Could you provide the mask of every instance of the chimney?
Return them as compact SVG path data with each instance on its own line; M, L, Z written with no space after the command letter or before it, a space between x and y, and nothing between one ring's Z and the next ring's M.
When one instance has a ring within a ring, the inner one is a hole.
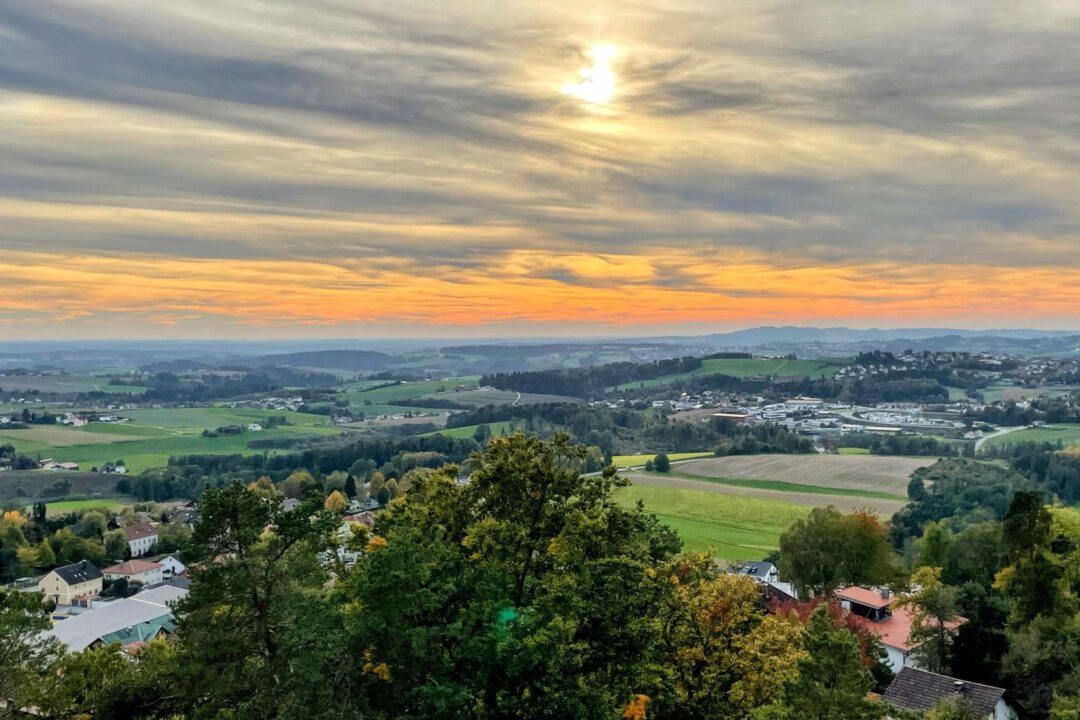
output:
M960 680L956 680L953 684L953 688L955 693L959 695L963 695L964 693L965 683Z
M880 589L880 595L883 600L889 600L891 597L891 591L887 587Z

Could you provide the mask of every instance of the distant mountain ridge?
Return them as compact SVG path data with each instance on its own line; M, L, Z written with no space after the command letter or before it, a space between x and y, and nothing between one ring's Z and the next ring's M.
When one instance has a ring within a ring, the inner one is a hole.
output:
M717 333L700 336L701 341L712 344L750 345L780 343L805 343L809 342L834 343L883 342L903 340L924 340L943 337L960 338L992 337L1019 340L1031 340L1043 338L1060 338L1080 335L1080 331L1051 331L1028 329L971 330L947 328L935 328L857 329L842 327L763 326L725 333Z

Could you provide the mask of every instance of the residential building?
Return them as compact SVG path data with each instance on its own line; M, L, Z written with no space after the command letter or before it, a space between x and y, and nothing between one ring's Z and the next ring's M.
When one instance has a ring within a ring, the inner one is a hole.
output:
M133 559L102 569L105 579L114 580L124 578L131 582L137 582L147 586L159 584L164 580L164 568L160 563L139 559Z
M163 558L159 562L162 568L163 579L168 580L183 575L187 569L186 565L174 555Z
M779 579L778 570L772 562L747 562L739 569L739 573L750 576L761 582L776 581Z
M123 529L128 543L131 557L140 557L148 553L158 543L158 533L156 528L151 523L145 522L128 526Z
M45 597L50 598L58 605L86 605L101 592L103 584L103 574L99 569L86 560L53 569L38 582L38 589Z
M881 698L888 704L901 710L921 713L930 709L947 699L958 697L966 701L986 720L1007 720L1015 715L1005 701L1003 688L963 681L955 678L904 666Z
M887 663L895 673L906 667L918 668L918 662L913 653L922 643L912 639L912 627L915 621L914 613L907 606L896 606L896 600L888 589L873 589L855 586L838 590L836 596L845 610L861 618L865 627L877 635L887 652ZM951 632L966 622L966 618L958 617L945 625Z
M127 649L134 649L163 634L173 634L175 627L175 621L170 605L188 595L186 589L169 585L162 585L143 591L129 598L114 601L57 623L47 632L67 646L70 651L78 652L86 648L115 643Z

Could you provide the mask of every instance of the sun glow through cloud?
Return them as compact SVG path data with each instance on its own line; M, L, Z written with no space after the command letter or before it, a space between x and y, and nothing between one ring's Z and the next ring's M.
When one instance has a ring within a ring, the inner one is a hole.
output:
M587 103L601 105L608 103L613 99L616 91L615 84L616 80L614 72L611 67L612 60L618 55L614 47L607 45L596 45L586 53L592 59L593 65L580 69L578 82L569 84L563 86L563 92L583 100Z
M641 4L522 0L512 5L451 0L434 12L421 0L385 4L259 0L257 17L246 4L199 0L158 3L42 0L0 4L0 238L6 281L0 289L0 340L123 336L262 337L381 335L455 337L466 327L486 336L688 333L751 325L1000 326L1076 327L1080 322L1080 178L1079 4L1032 0L1021 14L1006 0L985 0L975 24L961 2L919 13L902 4L802 3L777 13L775 4L709 0ZM934 50L932 62L911 50L913 38Z

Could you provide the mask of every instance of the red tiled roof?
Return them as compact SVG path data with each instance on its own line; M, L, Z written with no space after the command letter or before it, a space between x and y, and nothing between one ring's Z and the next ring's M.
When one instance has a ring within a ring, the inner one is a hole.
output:
M910 635L915 619L914 615L907 606L894 608L890 617L883 621L877 622L859 616L855 616L862 625L877 635L884 645L908 652L922 643L912 643ZM945 623L946 629L953 630L967 622L966 618L958 616L953 620Z
M853 586L836 591L836 597L844 600L848 600L871 608L880 609L888 607L895 599L891 597L887 599L883 598L879 592L863 587Z
M103 569L102 573L127 575L140 574L158 568L162 567L159 563L140 559L132 559L116 565Z
M157 534L157 529L152 525L148 523L139 523L141 524L131 525L124 528L125 536L128 541L149 537Z

